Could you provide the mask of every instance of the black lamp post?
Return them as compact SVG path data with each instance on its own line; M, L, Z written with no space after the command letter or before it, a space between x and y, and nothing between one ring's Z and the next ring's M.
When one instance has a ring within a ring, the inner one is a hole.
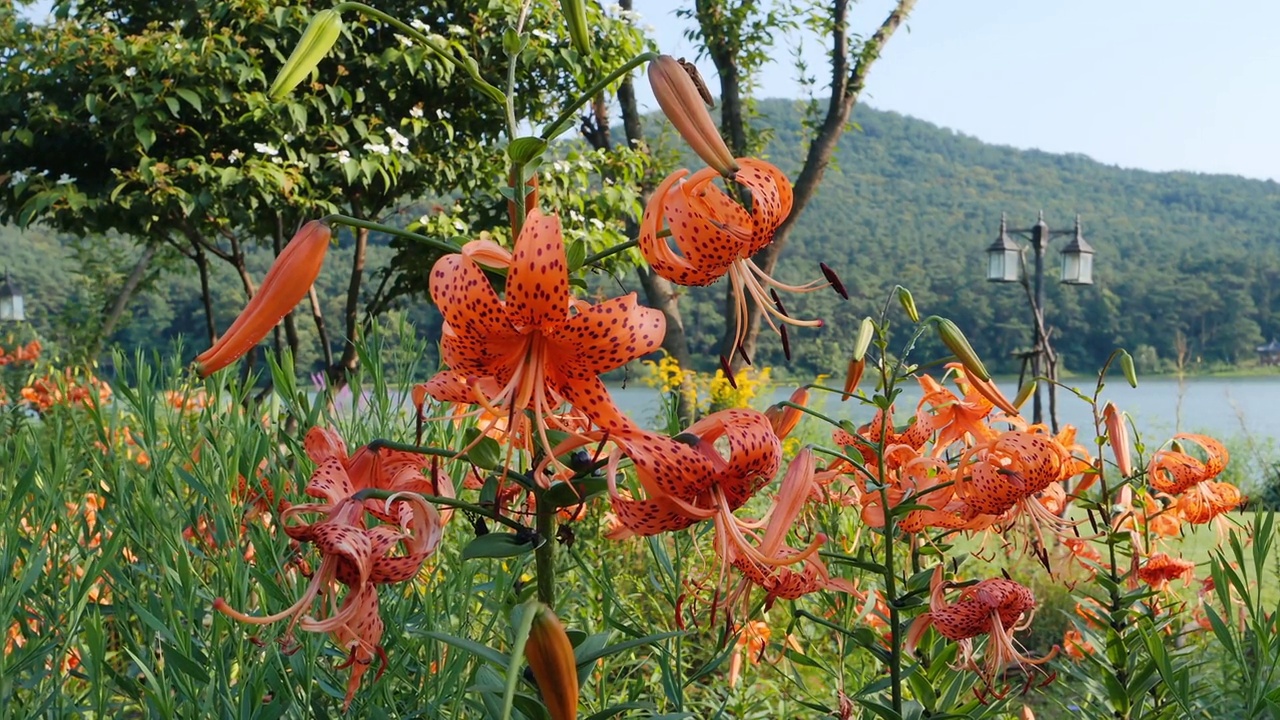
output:
M25 322L25 314L23 297L20 290L13 282L7 269L6 269L3 282L0 286L0 322Z
M987 280L991 282L1022 282L1033 312L1033 345L1031 350L1023 355L1023 372L1029 360L1033 379L1040 377L1042 366L1048 371L1051 429L1056 433L1058 428L1056 405L1057 359L1050 342L1049 334L1044 321L1044 255L1052 238L1072 235L1072 239L1062 251L1061 282L1078 286L1092 284L1092 274L1094 249L1084 240L1079 214L1073 230L1054 231L1049 229L1041 211L1037 222L1032 228L1008 230L1006 218L1002 213L999 237L987 248L988 263ZM1029 239L1034 255L1034 288L1024 269L1025 262L1022 246L1010 238L1010 233ZM1038 387L1033 397L1033 423L1043 423L1043 412L1040 391ZM1019 385L1024 380L1020 372Z

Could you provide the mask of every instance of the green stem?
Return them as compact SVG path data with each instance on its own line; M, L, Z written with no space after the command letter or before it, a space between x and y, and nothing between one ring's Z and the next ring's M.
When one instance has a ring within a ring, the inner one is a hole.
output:
M371 230L424 243L431 247L446 253L460 253L460 248L452 243L390 226L337 214L332 214L322 218L321 222Z
M478 89L505 108L507 102L504 93L484 80L475 61L468 57L469 62L461 61L428 36L415 28L384 12L363 3L355 2L343 2L333 8L340 14L348 10L353 10L374 18L394 27L413 40L420 42L438 55L444 60L467 74Z
M586 257L581 265L585 267L617 254L621 253L638 245L638 240L634 239L613 246L605 250Z
M567 106L549 127L542 133L541 138L548 142L566 131L572 123L578 110L602 92L611 84L630 72L641 64L656 59L660 54L653 52L646 52L635 57L587 89Z
M429 503L451 507L474 513L495 521L508 527L517 532L525 532L529 529L518 522L505 517L490 508L447 497L418 493L414 493ZM388 500L394 497L404 495L405 492L374 488L367 488L357 492L353 497L358 500Z
M535 529L542 541L535 551L535 564L537 579L537 592L539 600L554 610L555 580L554 560L556 541L556 510L538 496L536 510L536 524Z

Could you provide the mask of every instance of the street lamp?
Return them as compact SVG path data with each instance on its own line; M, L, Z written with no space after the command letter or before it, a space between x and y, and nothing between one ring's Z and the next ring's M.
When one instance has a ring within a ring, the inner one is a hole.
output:
M21 322L25 321L25 315L23 297L19 289L13 282L7 269L6 269L3 282L0 286L0 321Z
M1031 350L1021 355L1023 363L1018 386L1022 386L1027 364L1030 361L1032 378L1040 378L1042 365L1047 371L1051 429L1056 433L1058 429L1056 406L1057 358L1051 346L1049 334L1044 321L1044 255L1052 238L1072 235L1072 239L1062 251L1061 282L1078 286L1092 284L1093 256L1095 250L1084 240L1079 214L1072 230L1050 231L1041 210L1037 224L1030 228L1009 230L1006 219L1002 213L999 237L986 249L988 261L987 280L991 282L1021 282L1026 292L1033 315L1033 344ZM1024 270L1023 247L1010 238L1010 233L1029 239L1034 255L1034 273L1031 279ZM1039 387L1033 395L1033 423L1043 423L1042 403Z

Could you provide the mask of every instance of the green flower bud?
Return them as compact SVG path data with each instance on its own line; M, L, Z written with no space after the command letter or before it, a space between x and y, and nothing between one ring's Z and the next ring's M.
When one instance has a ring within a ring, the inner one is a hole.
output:
M859 361L863 360L873 338L875 328L873 320L867 316L861 323L854 343L852 357L853 361Z
M897 297L899 302L912 322L919 322L920 317L912 295L909 290L901 286L897 286Z
M566 20L571 40L574 47L581 55L588 55L590 51L590 39L585 8L585 0L561 0L561 8Z
M944 344L956 357L968 372L982 381L990 381L990 376L982 362L964 335L950 319L938 318L936 325L939 336Z
M1131 355L1126 350L1121 350L1119 358L1121 368L1125 378L1132 388L1137 388L1138 382L1134 361Z
M342 33L343 26L340 14L333 10L323 10L314 15L305 30L298 44L293 51L268 91L269 97L277 101L282 99L307 77L327 54Z
M1038 383L1036 379L1032 378L1020 388L1013 402L1014 408L1021 408L1024 403L1035 393Z

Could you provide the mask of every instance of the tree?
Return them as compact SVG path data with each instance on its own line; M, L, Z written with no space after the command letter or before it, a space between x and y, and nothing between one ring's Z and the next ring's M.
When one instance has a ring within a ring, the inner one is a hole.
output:
M262 0L227 0L162 8L132 0L62 1L57 6L59 19L48 25L31 24L9 11L0 11L0 45L24 62L8 62L0 75L0 177L10 178L0 190L0 218L26 226L38 221L84 237L113 231L132 238L141 248L134 274L141 274L162 246L189 258L201 277L208 337L217 332L209 280L210 257L234 266L247 296L255 289L245 261L248 246L279 247L305 219L339 212L366 221L383 219L408 197L453 195L494 215L500 204L481 192L500 171L503 112L460 78L455 64L390 28L373 23L350 25L307 89L276 104L265 91L304 27L308 12L301 2L281 6ZM436 3L384 2L379 7L396 16L424 18L415 24L456 60L474 59L482 75L505 76L500 28L510 25L518 6L445 1ZM524 50L516 95L521 115L536 121L547 118L575 85L583 59L570 56L556 8L538 6L528 22L538 41ZM337 376L353 368L368 229L356 231L343 322L343 354L324 363ZM601 63L633 41L635 33L607 18L597 23ZM404 277L429 266L435 252L402 246L394 269ZM108 332L138 283L126 282L118 299L104 313ZM449 224L449 235L481 229L438 217L433 229ZM297 335L290 315L284 328L295 351ZM320 313L314 312L322 336L326 334ZM425 284L399 285L421 291Z

